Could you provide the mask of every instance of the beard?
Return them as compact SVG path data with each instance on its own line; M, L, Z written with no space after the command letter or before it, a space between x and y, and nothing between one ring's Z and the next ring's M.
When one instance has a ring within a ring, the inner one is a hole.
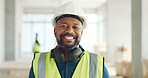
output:
M78 40L78 36L76 36L72 34L67 33L65 34L61 34L60 36L60 40L57 40L57 41L61 48L68 50L71 50L78 46L79 42ZM73 36L75 40L74 44L72 45L68 45L63 42L63 36L67 36L65 35Z

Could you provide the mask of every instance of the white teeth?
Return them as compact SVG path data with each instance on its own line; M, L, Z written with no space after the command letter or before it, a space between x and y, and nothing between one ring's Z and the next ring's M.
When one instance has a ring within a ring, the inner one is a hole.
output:
M73 39L73 37L64 37L67 39Z

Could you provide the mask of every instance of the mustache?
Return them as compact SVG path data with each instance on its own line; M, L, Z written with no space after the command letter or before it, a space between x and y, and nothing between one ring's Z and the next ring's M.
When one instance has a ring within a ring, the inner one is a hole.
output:
M74 36L72 37L77 38L77 36L73 34L69 33L64 33L66 34L61 34L60 37L67 36Z

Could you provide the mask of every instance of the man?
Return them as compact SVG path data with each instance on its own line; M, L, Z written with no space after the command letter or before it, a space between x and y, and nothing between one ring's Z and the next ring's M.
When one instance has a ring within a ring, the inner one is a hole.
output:
M56 38L58 44L54 49L49 52L45 53L36 53L33 62L33 64L30 70L29 77L30 78L109 78L108 72L105 66L104 65L104 61L102 56L91 53L85 50L79 45L81 38L83 34L83 31L86 27L86 22L85 18L81 15L81 12L77 6L72 2L69 2L59 7L61 9L58 10L58 14L56 14L52 21L54 28L54 34ZM60 13L59 10L61 11Z

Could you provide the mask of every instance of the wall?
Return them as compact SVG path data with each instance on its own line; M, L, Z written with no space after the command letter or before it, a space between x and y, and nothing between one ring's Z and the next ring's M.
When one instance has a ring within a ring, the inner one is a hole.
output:
M107 43L107 48L108 56L107 60L112 63L114 63L115 59L114 56L115 58L115 52L116 52L118 47L123 45L130 46L131 46L131 4L130 0L108 0L107 7L107 40L108 38Z
M31 64L31 62L33 58L33 54L21 54L21 28L23 16L24 11L25 7L22 5L24 4L22 0L14 0L16 1L15 4L15 10L16 8L15 13L15 25L16 23L15 28L15 61L23 63L27 63Z
M16 34L15 39L15 54L16 58L15 56L17 62L18 61L22 58L20 58L21 56L20 52L21 54L20 48L21 50L20 42L21 38L20 40L21 36L20 38L21 34L21 29L22 19L23 11L22 2L21 1L23 0L16 0L15 5L16 10L15 11L15 21L16 19L15 24L16 24L15 27L15 36Z
M148 59L148 55L147 57L148 53L148 34L147 36L148 32L148 8L147 10L148 4L147 6L148 0L142 0L142 55L143 59Z
M1 4L0 11L0 51L1 49L0 54L0 64L4 59L4 17L5 13L3 12L5 12L4 7L4 0L0 0L0 6Z

